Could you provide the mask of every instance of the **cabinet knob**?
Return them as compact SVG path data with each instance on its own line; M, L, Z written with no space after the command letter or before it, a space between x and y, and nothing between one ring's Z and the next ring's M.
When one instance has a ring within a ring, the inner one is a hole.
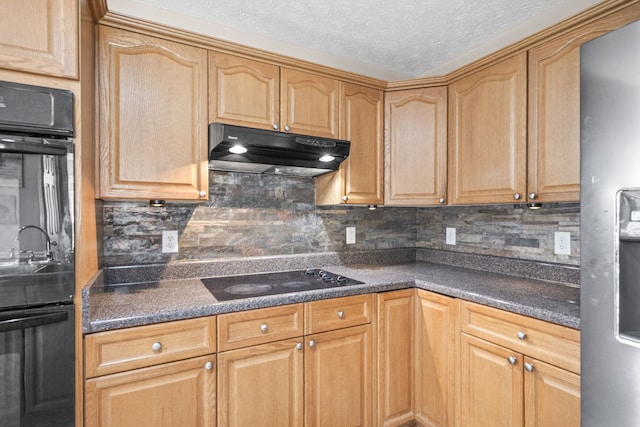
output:
M338 317L342 319L343 317L344 319L345 313L345 312L341 310L341 311L338 312Z
M263 332L267 332L268 330L268 325L265 323L260 326L260 330Z
M528 196L530 200L535 200L537 198L537 194L534 192L533 192L528 195Z
M342 197L342 199L345 203L346 202L348 201L348 195L347 197L346 195Z
M276 123L275 122L272 126L274 130L278 130L279 129L279 125Z
M521 331L518 331L517 334L517 338L521 340L525 340L527 336L527 334Z
M528 372L532 372L534 369L534 368L533 364L529 363L525 363L524 366L524 367Z
M313 346L314 348L316 344L315 340L310 340L309 343L309 347L313 348Z
M297 342L296 345L296 349L298 350L302 350L303 348L303 344L301 342Z
M157 352L161 350L162 348L162 344L160 342L156 342L152 344L152 350L155 352Z
M447 200L443 197L442 197L439 199L439 203L444 204L446 201Z
M519 200L521 197L520 193L515 193L513 196L513 197L515 200Z
M288 131L292 130L291 129L289 125L285 125L284 130L288 132Z
M508 361L511 365L515 365L517 361L517 358L516 357L511 355L512 356L509 356L507 360L508 360Z
M199 197L203 198L204 197L207 195L207 192L203 190L202 189L199 193Z
M207 361L205 365L205 369L210 371L211 370L213 369L213 363L211 361Z

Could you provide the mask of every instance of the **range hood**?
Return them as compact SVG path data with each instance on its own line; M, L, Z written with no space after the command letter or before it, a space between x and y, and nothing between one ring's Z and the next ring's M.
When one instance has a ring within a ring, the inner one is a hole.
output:
M349 156L350 145L349 141L308 136L291 133L280 132L236 126L219 123L211 123L209 127L209 169L236 172L265 173L314 177L337 170L341 162Z

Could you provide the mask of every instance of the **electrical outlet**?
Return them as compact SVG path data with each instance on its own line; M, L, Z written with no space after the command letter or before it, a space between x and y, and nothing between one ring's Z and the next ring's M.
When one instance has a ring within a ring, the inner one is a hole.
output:
M446 244L449 245L456 245L456 228L447 227L446 230Z
M346 227L346 244L355 244L356 242L356 228L354 227Z
M162 253L178 253L178 230L162 230Z
M558 232L560 231L554 233L554 250L555 254L566 255L571 255L571 239L570 232Z

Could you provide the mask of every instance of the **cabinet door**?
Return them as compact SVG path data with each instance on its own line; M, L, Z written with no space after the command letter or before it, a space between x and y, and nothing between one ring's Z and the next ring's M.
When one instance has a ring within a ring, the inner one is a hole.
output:
M339 81L330 78L281 67L281 127L283 131L332 138L338 138L339 130Z
M382 91L351 84L343 83L342 88L342 105L340 138L351 141L349 157L340 166L339 171L321 176L316 178L316 204L338 204L342 203L365 204L383 204L383 95Z
M455 379L456 337L459 331L456 324L457 314L455 299L425 291L419 290L417 294L416 341L416 350L415 373L416 379L415 406L416 420L422 425L437 427L453 426L455 421Z
M232 427L259 426L297 427L303 425L303 354L302 339L293 339L221 353L218 356L219 365L218 374L218 425Z
M207 126L207 54L204 50L122 30L101 26L99 35L100 183L101 198L136 199L206 200L208 191Z
M378 411L379 417L377 425L387 427L404 425L414 420L413 396L414 394L415 378L421 378L413 373L415 366L414 359L415 313L415 289L379 293L378 298Z
M547 427L551 426L566 427L580 427L580 376L540 361L525 357L525 372L524 376L525 398L525 427Z
M68 77L78 79L78 0L1 0L0 5L0 67L52 76Z
M373 369L373 360L371 330L371 324L307 336L305 342L305 427L338 426L342 427L371 426L373 422L373 402L374 398L372 381Z
M450 85L449 98L449 204L457 204L526 202L527 79L526 51L457 81Z
M580 195L580 45L621 25L619 16L610 16L596 21L532 49L529 52L529 94L528 157L528 199L536 202L579 201Z
M85 382L85 427L144 427L167 426L196 427L215 427L215 356L207 356L90 379Z
M466 427L484 427L488 426L497 427L523 427L523 387L522 356L507 349L462 333L460 347L461 366L459 384L460 414L460 425ZM511 364L508 357L515 357L515 363Z
M221 122L230 124L271 130L278 129L280 121L279 80L279 66L273 65L217 52L209 52L209 122Z
M446 203L447 137L447 87L407 90L387 93L385 99L385 205L408 205L412 206L431 205Z

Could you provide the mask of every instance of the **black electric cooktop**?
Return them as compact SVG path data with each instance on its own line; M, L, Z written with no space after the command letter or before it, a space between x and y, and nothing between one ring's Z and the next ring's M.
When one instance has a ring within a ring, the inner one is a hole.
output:
M206 278L201 280L204 285L214 296L217 300L222 301L260 296L271 295L344 286L362 284L362 282L319 269L308 269L306 270L256 274L226 277Z

